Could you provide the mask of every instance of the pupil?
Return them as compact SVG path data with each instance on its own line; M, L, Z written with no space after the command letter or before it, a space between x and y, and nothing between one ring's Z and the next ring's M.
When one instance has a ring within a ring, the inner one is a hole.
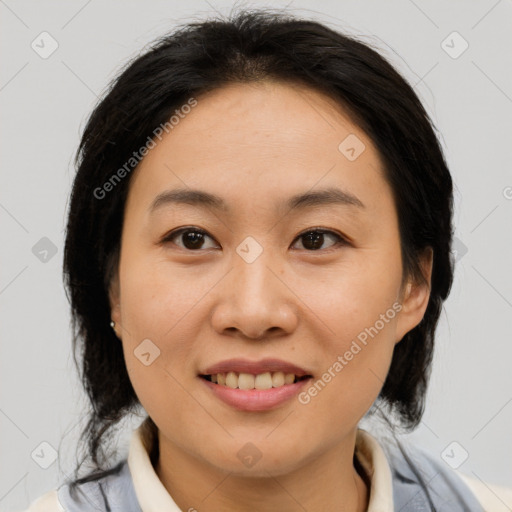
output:
M194 232L188 232L183 235L185 235L185 239L184 244L188 249L200 248L202 244L204 241L202 238L202 233Z
M304 235L305 239L307 242L302 244L307 248L308 248L308 242L312 242L312 247L309 247L310 248L315 250L320 248L322 246L323 240L323 233L317 232L311 232Z

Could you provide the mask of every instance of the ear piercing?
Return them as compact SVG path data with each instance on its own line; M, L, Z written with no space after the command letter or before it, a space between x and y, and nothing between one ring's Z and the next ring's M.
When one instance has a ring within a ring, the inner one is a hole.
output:
M115 330L115 323L116 322L112 321L111 320L110 325L112 328L113 329Z

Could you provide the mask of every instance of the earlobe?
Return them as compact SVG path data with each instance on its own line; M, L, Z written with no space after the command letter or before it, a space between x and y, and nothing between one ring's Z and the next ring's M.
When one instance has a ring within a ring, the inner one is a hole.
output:
M428 247L422 256L420 262L422 273L424 280L419 280L412 277L408 281L403 294L402 303L402 308L398 317L397 326L397 343L411 330L419 324L424 316L426 309L427 309L430 296L431 280L433 264L433 252L432 248Z
M117 278L113 279L109 288L109 298L111 314L111 326L114 331L119 339L121 339L120 333L121 319L121 310L119 300L119 287Z
M120 317L121 319L120 308L120 304L116 304L113 309L112 307L111 310L111 322L110 324L116 335L119 339L121 339L120 330L121 326Z

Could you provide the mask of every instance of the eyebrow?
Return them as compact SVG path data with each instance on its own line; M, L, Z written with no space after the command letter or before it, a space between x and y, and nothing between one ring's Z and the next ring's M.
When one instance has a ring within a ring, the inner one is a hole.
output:
M186 188L188 189L177 189L164 191L157 196L152 203L149 208L150 213L170 204L186 204L194 206L209 208L229 213L230 209L227 203L219 196L202 190ZM291 210L298 210L316 206L335 205L354 206L358 208L365 208L364 204L354 195L347 191L332 187L319 190L310 191L292 196L286 202L284 206Z

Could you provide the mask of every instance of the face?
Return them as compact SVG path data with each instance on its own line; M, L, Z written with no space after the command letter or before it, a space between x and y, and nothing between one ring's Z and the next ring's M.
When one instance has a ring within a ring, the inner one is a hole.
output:
M411 282L401 289L402 267L398 221L390 187L385 179L379 155L368 136L354 125L334 101L308 88L272 82L230 85L197 98L198 104L147 154L132 177L126 205L118 273L111 292L112 316L118 325L129 375L139 400L158 427L161 443L209 466L242 474L284 473L328 454L348 440L378 395L386 377L396 343L421 320L428 302L428 289ZM262 457L251 469L247 457ZM195 201L193 190L207 195Z

